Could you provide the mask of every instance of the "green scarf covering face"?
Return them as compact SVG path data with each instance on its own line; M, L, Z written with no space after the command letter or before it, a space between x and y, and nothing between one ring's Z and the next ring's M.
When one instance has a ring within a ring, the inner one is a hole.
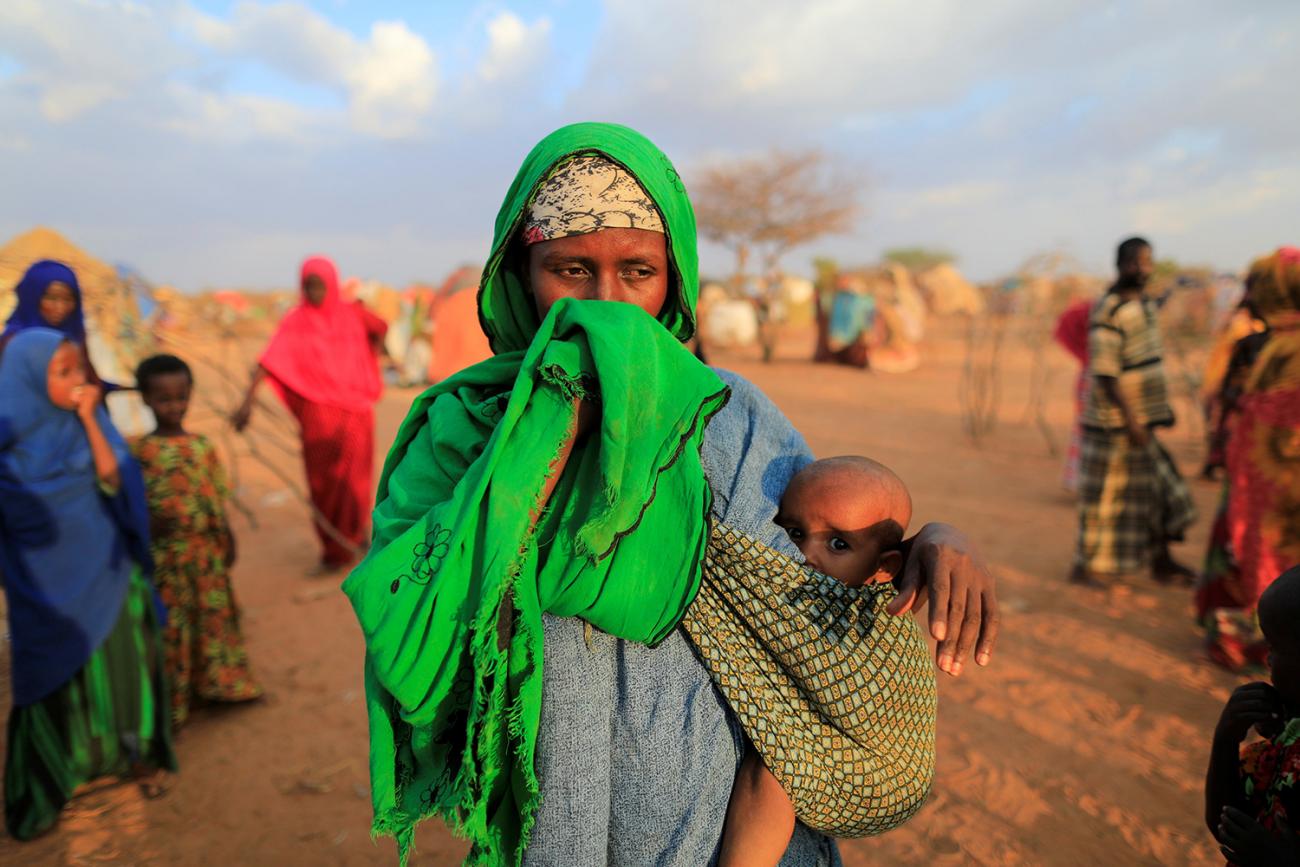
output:
M470 863L519 864L539 801L533 759L542 693L542 612L578 617L620 638L654 644L676 627L699 587L711 497L698 456L705 425L728 398L725 384L679 343L693 331L697 278L694 219L688 198L667 158L634 130L603 124L579 124L548 135L530 154L505 199L480 295L480 316L498 354L433 387L417 399L396 437L379 482L372 551L344 583L365 636L374 832L395 835L404 862L418 821L436 813L472 841ZM576 153L599 151L635 174L664 216L678 288L657 320L631 304L561 299L540 323L523 275L506 265L506 252L533 191L553 166ZM576 427L576 397L596 407L600 423L576 445L536 527L532 519L556 458Z

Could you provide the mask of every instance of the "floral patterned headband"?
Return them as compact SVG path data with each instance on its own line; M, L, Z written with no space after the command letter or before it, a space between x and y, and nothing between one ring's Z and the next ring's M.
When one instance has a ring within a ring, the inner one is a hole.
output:
M587 154L575 158L556 167L538 189L528 207L523 232L524 243L529 245L558 238L580 235L611 228L635 228L665 234L663 221L651 197L628 171L601 155Z

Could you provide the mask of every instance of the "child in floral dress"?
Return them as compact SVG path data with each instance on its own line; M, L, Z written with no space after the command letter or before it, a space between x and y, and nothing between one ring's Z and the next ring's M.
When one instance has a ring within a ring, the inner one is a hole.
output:
M157 587L170 613L164 633L167 666L172 682L173 720L178 726L187 720L190 709L202 702L240 702L258 698L263 693L249 667L229 574L235 558L234 538L227 521L224 504L229 494L227 479L213 445L206 437L186 432L183 425L193 385L191 369L180 359L167 354L147 358L137 369L137 383L145 403L155 414L158 429L134 443L133 450L143 470L149 502Z
M1231 865L1300 865L1300 804L1300 565L1285 572L1263 593L1257 606L1260 626L1269 648L1268 660L1271 682L1254 682L1239 687L1228 700L1215 731L1206 791L1206 820ZM1243 747L1239 746L1253 728L1264 738Z

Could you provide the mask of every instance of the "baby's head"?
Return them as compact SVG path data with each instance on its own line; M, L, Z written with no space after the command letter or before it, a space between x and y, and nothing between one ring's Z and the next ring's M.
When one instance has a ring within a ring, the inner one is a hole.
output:
M911 518L911 498L901 479L884 465L863 457L845 456L815 461L793 476L783 496L776 520L802 552L810 566L850 586L889 581L899 574L904 559L898 548Z
M160 427L179 429L188 410L193 384L193 373L184 361L173 355L161 354L147 358L139 364L136 373L137 386L144 402L154 413Z
M1263 593L1258 604L1259 623L1269 648L1268 661L1272 682L1282 696L1290 714L1300 714L1300 565L1283 572Z

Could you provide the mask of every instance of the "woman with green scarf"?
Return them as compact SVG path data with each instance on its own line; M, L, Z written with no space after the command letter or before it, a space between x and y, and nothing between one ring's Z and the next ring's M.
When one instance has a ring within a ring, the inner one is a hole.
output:
M415 402L387 459L379 486L372 551L344 584L365 634L374 830L395 836L405 860L418 820L437 814L472 841L471 864L704 864L714 857L743 744L742 732L678 626L698 587L711 523L719 522L791 557L799 553L772 520L787 480L813 457L800 435L760 391L736 375L705 367L681 345L694 333L698 282L695 220L685 188L668 158L640 134L625 127L589 123L564 127L545 138L526 158L502 205L479 296L480 318L496 355L431 388ZM891 613L900 615L929 599L941 670L957 675L970 652L985 665L994 647L996 616L992 578L963 535L946 525L928 525L911 541L907 572ZM799 827L783 865L838 864L831 840Z

